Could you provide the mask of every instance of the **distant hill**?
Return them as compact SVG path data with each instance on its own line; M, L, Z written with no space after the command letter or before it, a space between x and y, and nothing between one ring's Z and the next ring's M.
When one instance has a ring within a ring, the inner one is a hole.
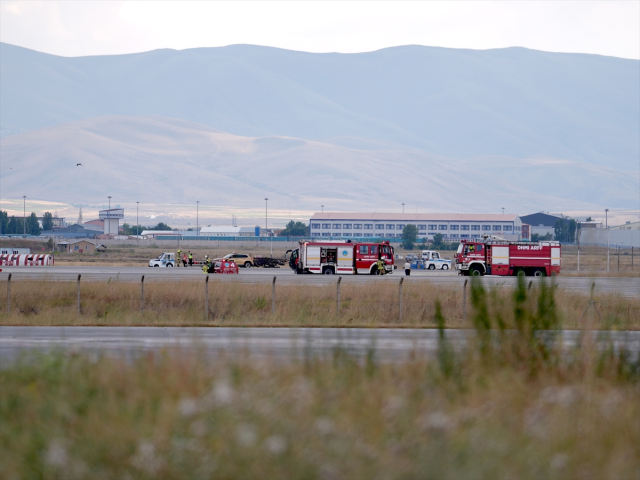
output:
M537 155L623 170L636 170L640 156L640 61L592 55L553 53L514 48L481 51L413 46L396 47L363 54L318 54L247 45L183 50L161 50L129 55L64 58L6 44L0 44L0 133L4 137L73 121L108 115L156 115L184 120L240 136L259 137L285 136L356 148L389 149L389 145L402 145L448 158L467 159L493 155L527 160ZM421 154L419 170L429 169L428 154ZM407 157L401 158L399 169L409 170ZM522 183L523 177L515 177L515 184ZM354 190L342 190L348 197Z
M553 205L555 210L595 210L606 204L610 208L635 206L639 187L637 177L612 168L544 157L517 160L510 157L481 157L462 160L433 155L416 148L381 142L361 142L358 148L283 136L241 137L187 121L155 116L107 116L77 121L3 138L0 142L2 197L40 199L69 203L104 204L110 194L120 203L171 204L194 204L197 199L209 205L257 206L268 196L272 209L317 210L321 204L330 205L333 210L398 211L401 203L407 203L408 212L417 207L419 211L498 212L502 206L510 212L538 211Z

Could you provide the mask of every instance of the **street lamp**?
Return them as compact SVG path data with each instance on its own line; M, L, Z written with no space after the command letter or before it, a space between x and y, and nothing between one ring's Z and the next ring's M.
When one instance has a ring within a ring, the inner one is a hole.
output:
M197 236L199 236L199 203L201 202L197 201L196 204L197 202Z
M503 206L502 208L502 213L504 216L504 212L505 208Z
M136 236L139 236L139 203L141 202L137 201L136 204Z
M109 202L109 208L107 213L108 231L108 235L110 235L110 209L111 211L110 203L112 196L108 196Z
M324 205L321 205L321 213L323 213L323 211Z
M402 203L402 212L404 215L404 211L405 203Z
M607 272L611 271L610 270L610 260L609 256L610 256L609 248L610 248L608 224L608 214L609 208L605 209L605 227L607 231Z
M23 231L25 238L26 236L26 195L23 195Z
M268 198L265 197L265 231L268 235L267 229L268 231ZM270 238L271 254L271 258L273 258L273 255L272 238ZM271 237L271 235L268 236Z

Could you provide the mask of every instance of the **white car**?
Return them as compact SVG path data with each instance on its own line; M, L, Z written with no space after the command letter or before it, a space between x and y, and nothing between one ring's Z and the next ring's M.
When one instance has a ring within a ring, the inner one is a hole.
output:
M421 255L426 269L434 270L436 269L447 270L451 269L451 260L445 259L440 258L439 252L434 251L424 250Z
M158 258L149 261L149 267L166 267L170 268L175 266L175 254L171 252L162 253Z

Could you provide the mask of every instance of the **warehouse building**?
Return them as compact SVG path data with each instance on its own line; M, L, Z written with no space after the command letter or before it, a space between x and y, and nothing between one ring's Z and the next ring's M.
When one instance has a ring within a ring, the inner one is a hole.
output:
M523 230L523 223L518 215L512 214L396 214L374 213L315 213L310 220L310 232L312 237L347 237L365 238L369 237L390 239L401 238L403 229L406 225L413 224L418 228L418 239L432 240L435 234L441 234L444 240L451 241L458 241L462 239L479 239L484 234L496 235L509 240L529 240L527 225Z

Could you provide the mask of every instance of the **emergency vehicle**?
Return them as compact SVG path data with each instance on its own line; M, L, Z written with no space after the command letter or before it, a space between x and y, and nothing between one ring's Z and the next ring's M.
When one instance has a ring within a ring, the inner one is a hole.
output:
M175 254L171 252L166 252L161 254L158 258L150 260L149 263L149 267L175 267Z
M473 276L492 275L509 276L513 275L524 276L547 276L560 274L561 265L561 247L559 242L548 241L538 242L511 242L498 237L485 236L484 241L463 240L459 245L455 256L456 268L460 274Z
M331 275L336 274L344 274L348 275L355 274L381 274L378 270L378 261L380 260L384 266L385 273L392 273L394 269L394 251L389 242L373 243L353 243L349 240L343 241L319 241L315 242L301 241L298 249L293 250L289 262L290 267L298 274L306 273Z

